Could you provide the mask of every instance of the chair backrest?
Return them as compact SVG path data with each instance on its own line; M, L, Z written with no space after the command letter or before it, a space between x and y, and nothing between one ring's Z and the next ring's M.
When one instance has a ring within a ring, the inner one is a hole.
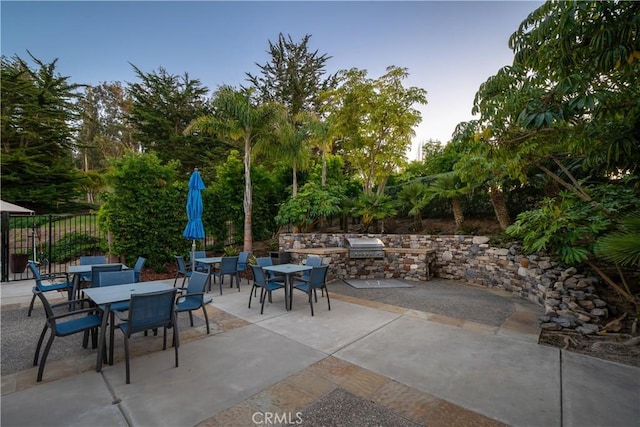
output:
M130 302L128 320L128 326L127 331L129 335L141 331L173 325L175 317L175 298L177 289L174 288L156 292L139 294L132 294Z
M145 263L146 263L146 258L139 256L137 260L133 270L135 273L135 282L139 282L140 280L140 276Z
M79 259L80 265L106 264L107 263L106 258L106 256L81 256Z
M244 251L239 253L238 258L238 263L237 267L238 271L245 271L247 266L248 260L251 253L248 251Z
M187 292L185 296L188 296L194 294L202 294L205 292L205 288L208 282L209 278L209 274L200 272L193 272L189 280L187 288ZM204 295L199 295L202 297Z
M101 287L117 285L126 284L130 284L136 282L135 277L135 272L132 270L123 270L119 271L109 271L100 273L99 286Z
M257 265L261 267L268 266L272 266L273 264L273 262L271 257L259 257L257 258L256 259Z
M32 292L39 297L41 301L45 311L47 319L47 321L52 329L54 334L56 331L55 326L56 320L55 315L51 306L45 295L42 291L37 288L33 288Z
M322 266L323 262L321 257L313 256L311 256L306 258L306 265L309 266L315 267L320 266Z
M321 266L317 266L312 268L309 279L309 284L310 288L318 288L324 286L326 282L326 277L329 265L323 265Z
M187 273L186 266L184 259L182 256L178 256L176 255L175 257L177 265L177 271L182 274L186 274Z
M193 253L194 259L201 258L206 258L207 256L206 251L196 251Z
M38 266L33 262L32 261L28 263L28 267L31 271L33 275L36 282L36 286L40 287L41 285L42 287L42 281Z
M306 258L306 265L308 266L315 267L322 266L322 258L320 257L315 256L311 256ZM303 272L303 278L308 281L312 270L307 270Z
M252 264L250 266L252 270L254 283L258 286L262 287L266 287L266 280L264 272L261 266Z
M236 273L237 270L238 258L237 256L233 257L222 257L221 259L220 270L220 274L229 274Z
M122 264L111 264L107 265L94 265L91 270L91 287L100 287L101 285L100 281L101 277L101 273L106 272L114 272L122 270Z

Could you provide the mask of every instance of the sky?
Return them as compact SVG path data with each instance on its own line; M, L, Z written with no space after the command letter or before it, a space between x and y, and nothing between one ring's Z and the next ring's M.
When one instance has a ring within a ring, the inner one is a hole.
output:
M415 107L422 113L422 122L416 128L409 159L417 159L420 143L432 139L448 143L457 124L474 118L471 113L474 97L480 84L504 66L512 63L513 53L508 46L508 40L528 14L541 5L542 1L412 1L408 2L358 1L352 2L334 1L236 2L214 1L93 1L39 2L2 0L0 4L1 36L0 49L3 56L29 59L28 51L44 63L57 59L56 70L73 83L96 85L105 82L138 83L132 64L145 73L156 71L161 67L171 74L181 75L187 72L192 79L198 79L212 92L223 83L234 86L247 85L246 73L259 74L258 64L269 63L268 44L277 41L279 32L299 42L305 34L310 34L309 49L331 57L326 64L327 73L353 68L367 70L367 77L374 79L383 75L390 65L407 68L409 75L404 85L426 89L428 105Z

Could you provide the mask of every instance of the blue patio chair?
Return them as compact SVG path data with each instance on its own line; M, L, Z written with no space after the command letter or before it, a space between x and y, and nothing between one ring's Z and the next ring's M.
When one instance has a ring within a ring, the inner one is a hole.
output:
M183 295L179 295L176 305L176 313L187 312L189 313L190 323L193 328L194 324L192 311L202 309L205 318L207 329L207 334L210 334L210 329L208 317L205 307L205 305L212 301L212 297L205 297L205 288L209 279L209 273L194 272L189 280L189 281L186 291Z
M31 271L35 281L35 286L32 288L41 292L62 291L66 291L68 294L68 299L72 301L73 295L73 282L69 280L69 277L67 273L63 273L41 274L36 263L29 261L28 266ZM33 309L36 296L34 292L28 311L28 317L30 317Z
M273 266L273 261L271 257L260 257L256 258L256 264L261 267L269 266ZM284 277L282 276L276 275L275 272L267 271L265 271L266 277L267 275L268 280L280 282L284 283Z
M107 264L106 256L103 255L99 256L81 256L79 259L80 266L81 265ZM82 273L80 276L80 280L86 282L91 282L91 273Z
M139 256L137 259L136 263L133 270L135 273L135 282L139 282L141 277L141 273L144 266L146 262L146 258Z
M35 297L39 297L45 310L47 319L38 341L33 361L33 366L39 365L37 377L37 383L42 380L44 369L48 355L55 337L62 337L72 335L81 332L86 333L82 344L86 349L89 330L92 332L92 343L94 350L97 346L97 328L101 326L102 319L101 315L96 307L85 308L77 310L68 311L63 314L55 314L53 309L62 306L75 307L76 303L82 302L78 300L72 300L57 304L50 304L42 291L34 286L33 291ZM41 347L48 329L51 329L51 333L41 357L39 361L39 356ZM70 319L62 322L62 319Z
M126 383L130 385L130 369L129 340L131 335L151 329L164 328L163 349L166 350L166 342L167 328L173 328L173 345L175 349L175 366L179 367L178 353L179 341L178 326L176 322L175 303L177 288L163 290L163 291L131 295L128 317L126 321L118 324L118 328L123 332L124 336L125 363L126 365Z
M176 275L173 286L176 287L177 282L180 277L184 278L183 279L182 284L180 288L184 290L186 280L191 276L192 272L186 268L186 265L183 257L175 255L175 259L177 264L177 270Z
M301 283L292 287L307 293L312 315L314 315L313 298L317 304L317 296L314 291L317 289L324 289L326 292L326 296L328 304L328 310L331 310L328 290L326 286L326 276L329 265L321 265L323 266L314 267L311 271L309 281L306 283ZM314 298L311 297L313 293Z
M105 265L93 265L91 269L91 287L101 287L101 274L105 272L115 272L122 271L124 265L120 264L109 264Z
M219 270L218 270L213 273L214 279L219 278L220 293L222 296L222 286L224 282L224 276L230 276L230 280L231 282L230 287L233 288L234 279L235 277L238 290L240 292L240 283L239 274L237 270L238 258L237 256L233 257L222 257ZM209 285L209 290L211 290L211 282Z
M267 276L261 266L255 265L250 265L253 275L253 285L250 293L249 294L249 301L248 308L250 308L252 299L254 295L254 291L260 288L261 292L260 294L261 310L260 314L263 314L264 309L264 305L267 295L269 296L269 300L271 303L271 293L272 291L285 288L284 284L274 281L268 279ZM285 302L286 304L286 297Z
M248 251L244 251L239 253L238 258L237 270L240 277L243 273L246 277L246 274L248 266L248 261L251 254L252 253Z
M208 266L205 264L200 262L196 262L195 266L195 270L197 271L204 272L208 272ZM206 251L195 251L194 254L194 259L202 258L206 258L207 256Z
M136 282L135 278L136 274L134 270L128 269L129 270L111 271L104 271L100 273L99 286L103 287L134 283ZM109 349L112 350L114 346L115 313L116 311L123 312L129 310L129 301L122 301L110 304L109 320L110 330L110 344ZM110 353L109 363L113 364L113 354L111 350ZM104 312L105 308L102 304L99 308ZM97 266L93 268L99 268Z
M306 258L306 265L309 266L315 267L323 265L322 264L322 258L320 257L315 256L311 256ZM303 272L302 276L296 277L293 278L294 283L297 282L302 282L307 283L309 280L311 270L307 270Z

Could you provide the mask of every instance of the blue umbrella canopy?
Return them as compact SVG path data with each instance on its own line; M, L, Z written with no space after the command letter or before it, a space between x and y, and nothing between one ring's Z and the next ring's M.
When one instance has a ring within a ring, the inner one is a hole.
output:
M188 222L184 230L183 235L185 238L193 240L192 247L191 262L192 260L192 269L195 270L195 263L194 259L195 247L195 240L203 239L205 235L204 227L202 222L203 206L201 192L205 187L197 168L196 168L192 174L189 181L189 190L186 207Z

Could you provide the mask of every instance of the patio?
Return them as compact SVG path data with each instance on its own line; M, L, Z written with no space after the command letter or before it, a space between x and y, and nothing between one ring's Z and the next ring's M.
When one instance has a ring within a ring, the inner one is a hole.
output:
M56 341L45 372L44 381L36 386L34 368L10 361L24 356L28 365L42 323L34 322L36 337L24 338L24 349L13 354L11 324L28 325L21 293L31 288L29 282L2 284L2 423L6 425L33 425L48 419L51 425L243 425L266 424L264 416L288 417L286 421L306 425L367 424L390 425L612 425L633 425L640 415L637 405L640 370L537 345L537 306L503 293L436 280L405 288L371 290L365 299L357 297L358 291L339 281L331 282L332 311L320 299L312 318L304 294L295 294L292 311L286 313L281 295L277 295L261 317L258 308L247 309L248 287L244 280L240 292L228 290L221 297L213 291L214 302L207 307L213 332L207 336L202 318L190 329L186 314L181 320L180 368L173 368L171 352L161 352L161 339L144 336L146 351L134 343L131 348L140 352L132 361L132 384L125 386L120 337L116 336L116 363L95 373L95 353L75 344L65 351L63 341ZM33 318L42 320L42 311L35 310Z

